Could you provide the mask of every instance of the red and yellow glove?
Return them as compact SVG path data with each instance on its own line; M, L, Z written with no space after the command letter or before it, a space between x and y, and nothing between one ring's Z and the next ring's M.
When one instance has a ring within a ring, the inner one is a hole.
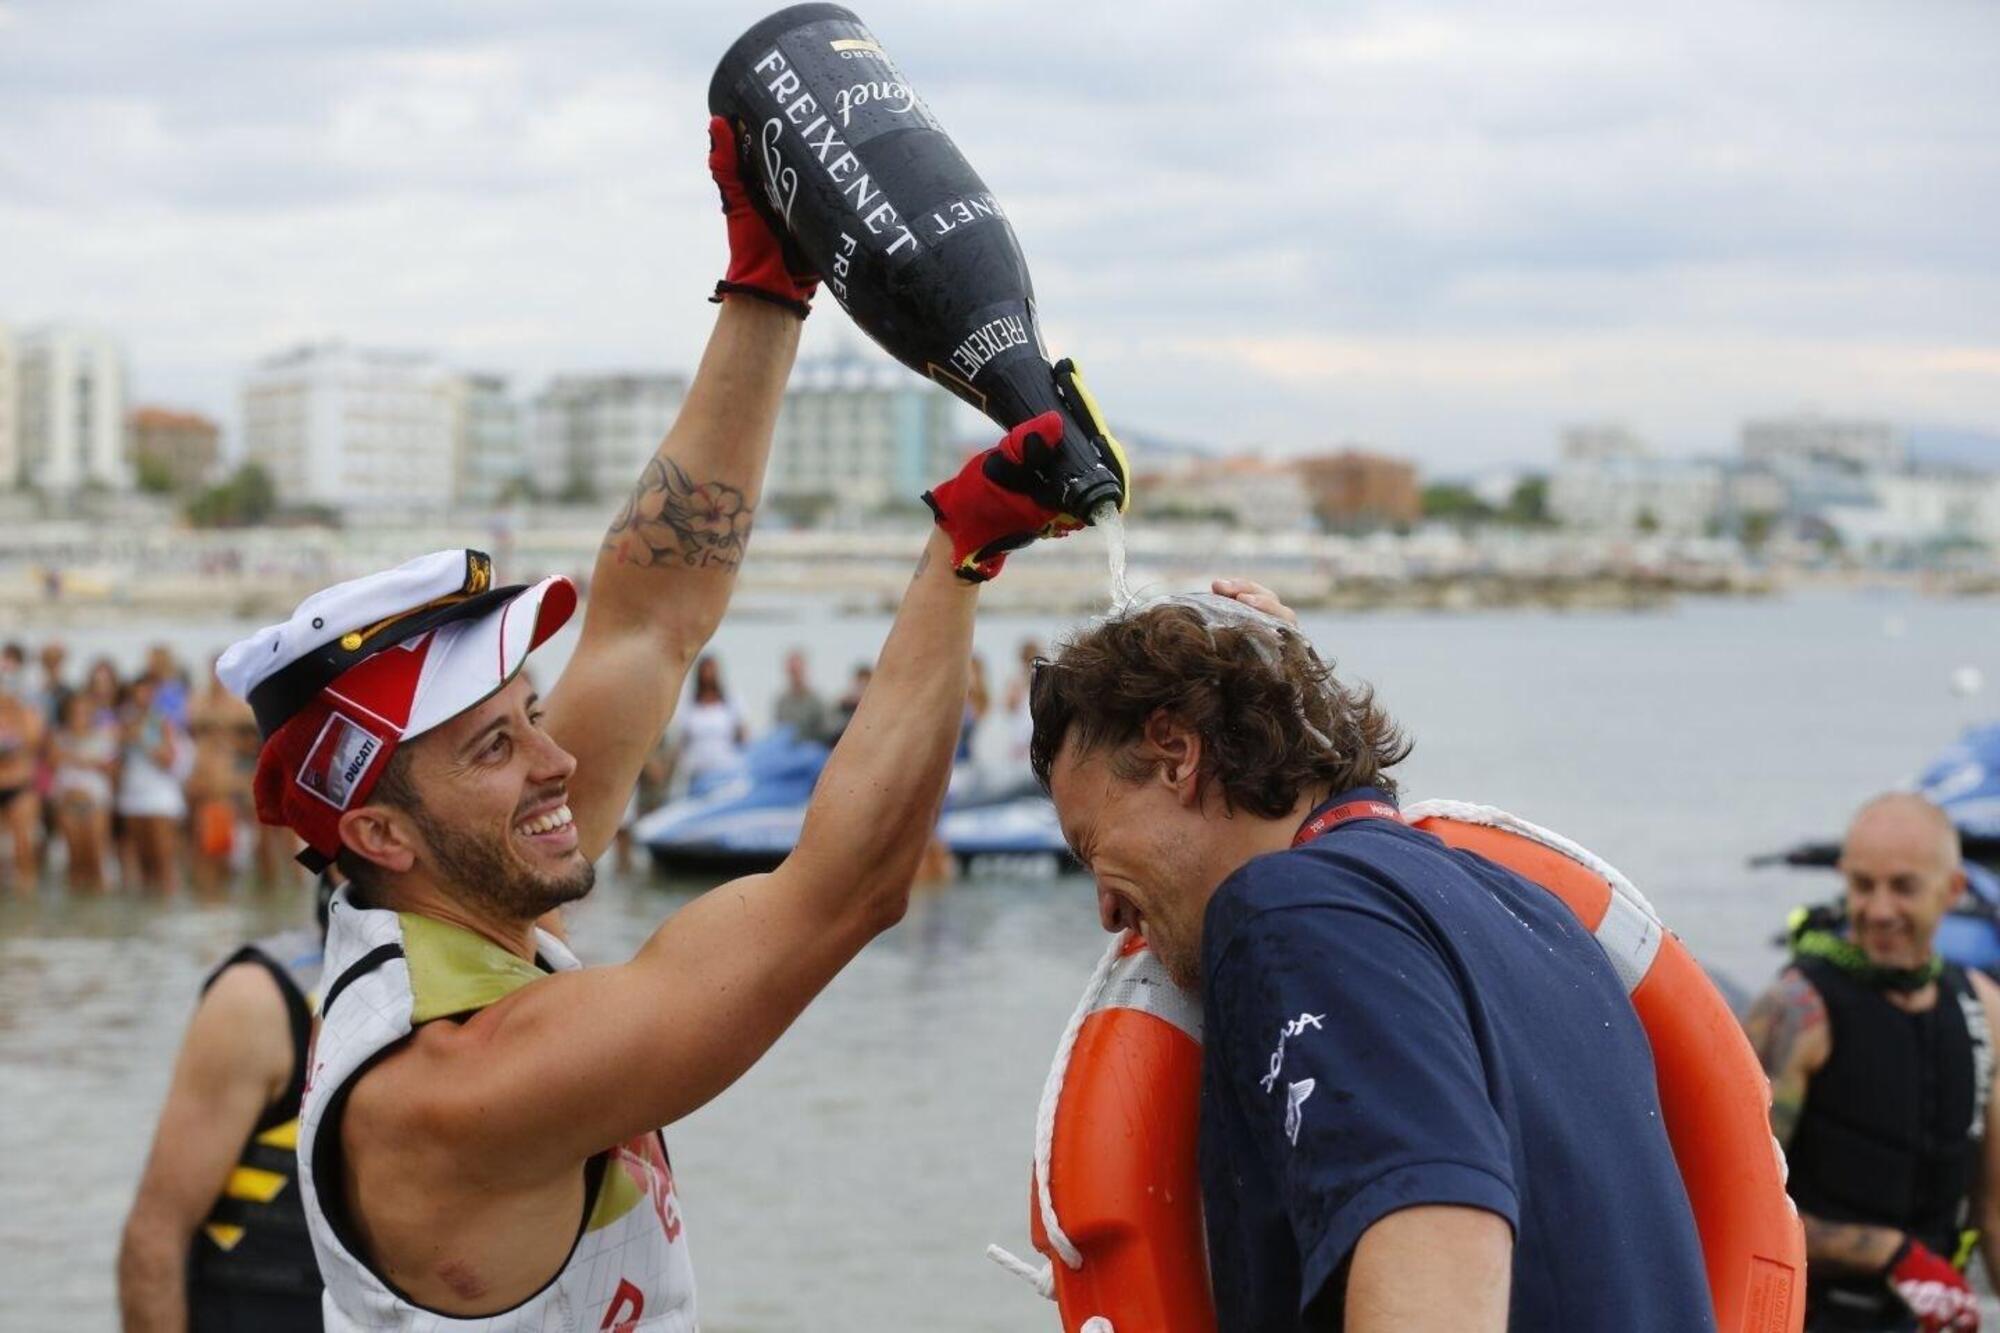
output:
M1063 487L1054 471L1055 453L1065 426L1060 414L1050 410L1014 428L998 444L972 457L956 476L922 495L952 543L955 572L967 581L987 581L999 574L1007 554L1043 537L1061 537L1082 526L1074 517L1054 507Z
M752 201L741 154L730 122L721 116L711 117L709 169L720 193L729 242L729 265L710 300L720 302L728 295L745 295L776 304L804 318L821 279L793 244L781 239Z
M1980 1322L1978 1298L1962 1273L1948 1261L1912 1237L1904 1242L1884 1275L1889 1285L1917 1317L1922 1333L1976 1333Z

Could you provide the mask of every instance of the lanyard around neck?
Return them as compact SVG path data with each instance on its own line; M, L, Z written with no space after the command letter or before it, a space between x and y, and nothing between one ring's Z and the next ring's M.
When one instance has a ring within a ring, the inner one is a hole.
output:
M1292 846L1296 848L1314 840L1340 825L1359 819L1374 818L1402 822L1401 813L1395 806L1383 801L1369 799L1347 802L1319 811L1304 822L1293 839Z

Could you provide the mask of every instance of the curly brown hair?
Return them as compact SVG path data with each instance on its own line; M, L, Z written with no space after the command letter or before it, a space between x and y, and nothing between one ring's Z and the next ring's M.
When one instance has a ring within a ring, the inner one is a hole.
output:
M1215 599L1175 599L1109 618L1065 640L1053 660L1038 663L1029 695L1033 726L1030 756L1035 775L1046 791L1057 755L1068 741L1079 755L1112 748L1113 771L1126 780L1142 779L1150 767L1128 751L1152 716L1163 710L1199 734L1202 744L1201 782L1218 781L1227 804L1266 818L1278 818L1294 809L1302 794L1336 793L1365 785L1396 792L1387 770L1409 755L1411 744L1381 708L1368 685L1343 686L1300 633L1276 620Z

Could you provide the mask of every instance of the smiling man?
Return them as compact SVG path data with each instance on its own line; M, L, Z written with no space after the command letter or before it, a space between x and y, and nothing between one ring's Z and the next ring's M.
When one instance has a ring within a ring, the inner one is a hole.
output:
M579 602L566 578L498 589L483 554L445 550L323 591L224 654L219 675L252 705L263 740L255 782L259 818L297 830L315 862L335 861L348 883L330 903L321 1006L297 1133L299 1180L332 1330L687 1333L697 1325L684 1218L660 1129L707 1102L751 1066L849 959L901 915L944 794L967 686L976 580L998 574L1004 553L1061 526L1044 501L1061 490L1049 471L1061 424L1052 413L1023 425L929 495L937 520L864 697L817 783L795 851L776 871L727 883L677 911L627 963L584 969L545 924L551 911L586 894L637 777L734 585L812 282L787 272L776 244L744 200L726 125L714 124L712 163L730 220L732 260L715 331L679 416L602 543L581 633L566 670L540 700L521 669Z
M1173 978L1203 995L1199 1156L1213 1295L1222 1333L1569 1333L1698 1333L1715 1327L1691 1211L1663 1129L1648 1042L1602 947L1548 890L1401 822L1392 770L1410 748L1368 688L1343 684L1265 598L1181 597L1114 616L1072 637L1032 679L1033 766L1052 794L1072 849L1094 878L1105 929L1138 928Z
M323 995L298 1133L299 1175L332 1330L479 1328L489 1333L565 1328L685 1333L697 1326L684 1223L660 1129L706 1102L744 1073L858 949L900 917L945 791L967 683L976 584L957 575L964 554L997 539L1028 539L1054 516L1019 498L1009 512L1033 516L1021 532L980 522L984 454L939 491L940 516L861 704L819 779L796 850L776 871L728 883L679 910L628 963L585 970L545 925L548 913L587 894L648 738L657 734L685 669L684 653L628 662L630 678L607 683L591 623L545 703L521 671L527 656L566 622L577 599L565 578L495 590L484 555L448 550L321 592L224 655L223 677L246 693L266 734L255 786L260 817L292 827L349 881L330 903ZM1018 429L1002 446L1016 465L1060 436L1051 417ZM580 736L601 767L593 780L563 737Z
M2000 1125L1995 1124L1993 1037L2000 1014L2000 985L1938 958L1933 947L1939 923L1965 890L1958 834L1943 811L1917 795L1896 792L1873 799L1855 815L1842 845L1845 935L1827 915L1807 915L1794 930L1792 963L1752 1008L1746 1027L1773 1084L1773 1130L1788 1151L1790 1190L1804 1221L1809 1269L1809 1331L1972 1330L1980 1325L1976 1299L1965 1274L1974 1224L1990 1278L2000 1272Z

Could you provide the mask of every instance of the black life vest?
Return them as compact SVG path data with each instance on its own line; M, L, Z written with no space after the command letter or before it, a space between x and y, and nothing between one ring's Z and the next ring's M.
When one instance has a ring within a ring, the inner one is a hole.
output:
M1789 1191L1801 1211L1823 1220L1899 1228L1949 1260L1958 1249L1977 1168L1992 1073L1991 1041L1982 1005L1963 969L1948 963L1939 978L1937 1002L1924 1012L1905 1012L1825 959L1794 958L1794 963L1824 1001L1831 1028L1831 1057L1813 1077L1788 1153ZM1908 1313L1879 1276L1808 1278L1808 1311L1817 1327L1892 1328L1897 1315Z
M213 1209L199 1228L188 1258L188 1298L194 1330L262 1326L319 1329L321 1284L301 1201L296 1154L299 1112L307 1068L314 998L319 982L322 945L318 930L297 930L266 937L241 948L208 976L204 990L228 967L244 962L264 967L275 980L287 1007L293 1050L292 1074L286 1087L257 1122Z

